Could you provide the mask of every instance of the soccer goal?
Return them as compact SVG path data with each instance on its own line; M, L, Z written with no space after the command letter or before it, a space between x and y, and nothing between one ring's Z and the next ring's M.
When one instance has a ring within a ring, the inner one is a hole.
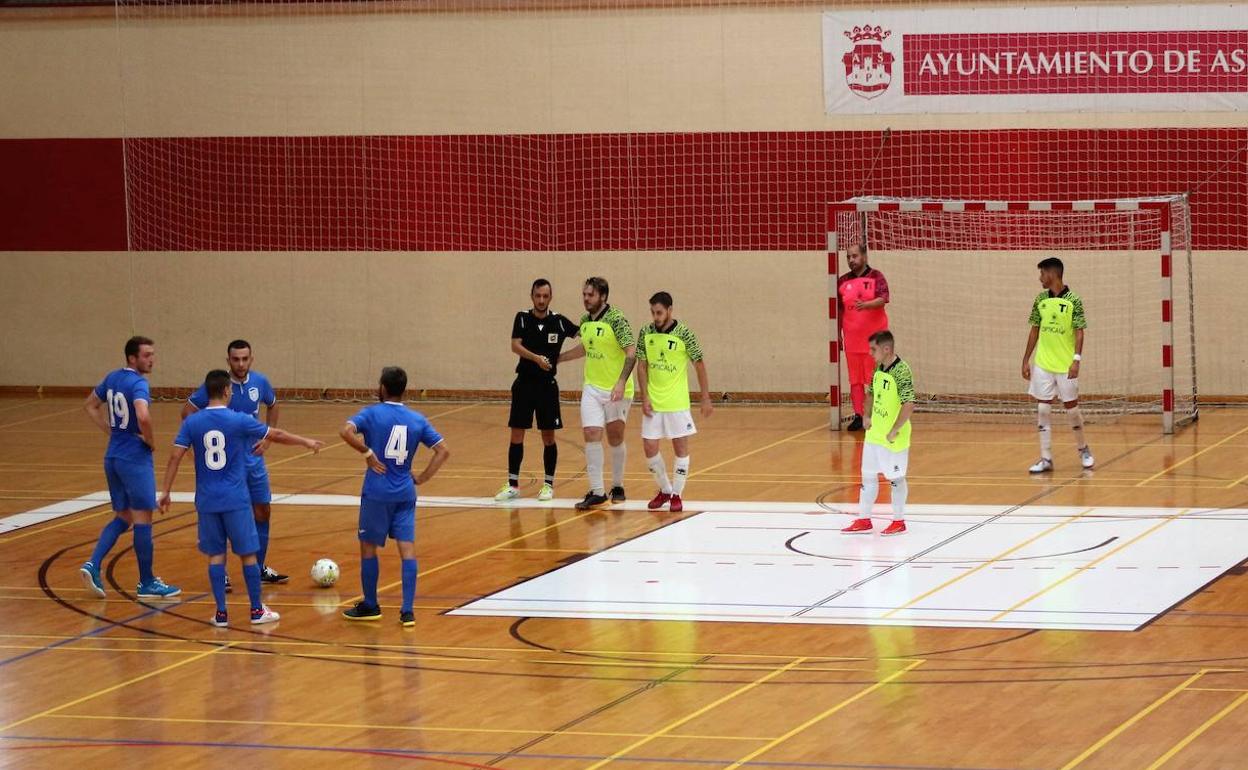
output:
M890 283L889 327L897 336L898 351L914 368L919 410L991 415L1029 414L1034 411L1021 371L1032 303L1041 290L1036 263L1052 255L1065 263L1065 283L1083 298L1088 321L1080 377L1080 401L1086 414L1097 415L1159 414L1165 434L1197 416L1197 399L1190 215L1186 196L1078 201L977 201L862 197L828 205L827 235L830 336L830 399L833 425L839 429L848 413L837 297L837 276L846 270L845 251L855 244L866 244L869 264L883 272Z

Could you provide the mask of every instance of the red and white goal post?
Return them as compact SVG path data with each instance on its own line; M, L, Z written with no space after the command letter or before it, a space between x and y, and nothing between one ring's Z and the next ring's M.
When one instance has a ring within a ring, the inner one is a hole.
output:
M898 351L913 367L920 410L992 415L1030 414L1035 411L1020 370L1032 303L1041 290L1036 263L1050 255L1064 260L1066 285L1082 297L1088 322L1079 379L1081 406L1090 415L1160 414L1164 433L1197 417L1190 211L1186 196L1076 201L984 201L862 197L828 205L827 232L830 397L832 424L838 430L849 415L837 288L848 248L866 242L869 264L883 272L890 286L889 326L897 338Z

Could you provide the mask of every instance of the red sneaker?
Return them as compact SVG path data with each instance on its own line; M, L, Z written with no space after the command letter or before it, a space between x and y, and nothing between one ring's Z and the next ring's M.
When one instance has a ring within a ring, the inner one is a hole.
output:
M904 534L907 530L904 520L893 520L881 533L882 536L890 536Z
M671 495L660 491L648 504L648 510L659 510L672 499Z
M681 497L678 495L671 495L670 500L669 511L674 513L683 511L683 503Z
M844 534L864 534L872 532L873 526L870 518L857 518L850 525L840 530Z

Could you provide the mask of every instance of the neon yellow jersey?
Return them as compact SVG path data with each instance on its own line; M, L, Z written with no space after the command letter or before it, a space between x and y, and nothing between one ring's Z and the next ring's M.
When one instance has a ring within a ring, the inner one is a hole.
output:
M619 380L627 358L625 349L635 344L635 338L629 322L622 312L608 304L596 320L586 314L582 317L580 327L580 340L586 352L584 375L585 382L603 390L612 390ZM624 397L631 399L634 393L634 384L631 375L627 382Z
M1029 320L1030 325L1039 328L1038 344L1035 359L1035 365L1047 371L1060 374L1067 373L1074 361L1075 347L1075 330L1087 328L1082 299L1067 286L1056 296L1046 289L1035 298Z
M907 363L898 357L888 367L877 366L868 390L872 395L871 427L866 433L865 441L882 446L892 451L899 452L909 449L911 436L911 423L908 419L898 431L896 440L890 443L886 437L894 426L903 404L915 401L913 374Z
M688 363L702 360L703 356L697 336L683 323L673 319L665 331L659 331L653 323L648 325L640 332L637 355L639 360L647 363L647 391L652 408L657 412L682 412L691 408L688 378Z

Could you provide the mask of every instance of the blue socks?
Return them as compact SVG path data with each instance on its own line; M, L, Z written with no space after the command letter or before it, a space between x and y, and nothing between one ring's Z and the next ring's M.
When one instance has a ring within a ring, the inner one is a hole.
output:
M212 593L216 602L217 612L226 612L226 594L225 590L226 572L226 568L225 564L212 564L210 563L208 567L209 580Z
M103 528L91 557L91 563L97 568L102 568L102 562L121 535L129 529L130 525L120 517L116 517Z
M375 556L371 558L362 558L361 563L361 580L363 599L369 606L378 606L377 595L377 587L379 576L379 559Z
M258 564L244 565L243 566L243 574L252 611L262 608L261 587L261 571ZM222 568L222 592L224 589L224 568Z
M153 580L153 555L154 549L152 537L152 524L135 524L133 528L133 546L138 564L140 584L146 584Z
M255 525L257 530L259 542L259 548L256 555L259 567L263 570L266 563L266 558L270 535L270 521L256 521Z
M413 606L417 574L417 559L403 559L401 563L402 565L402 603L401 612L412 612Z

